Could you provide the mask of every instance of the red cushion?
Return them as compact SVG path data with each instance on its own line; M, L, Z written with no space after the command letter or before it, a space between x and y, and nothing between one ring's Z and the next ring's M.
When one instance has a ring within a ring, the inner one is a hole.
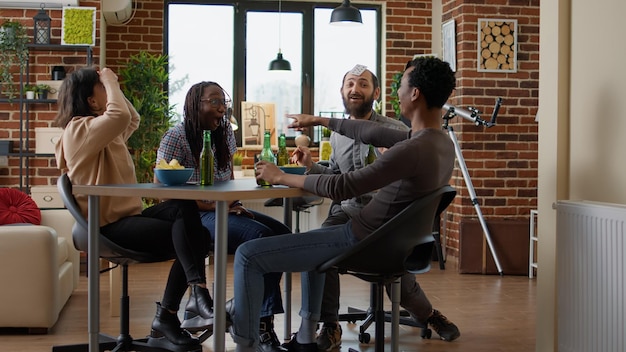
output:
M31 197L24 193L12 188L0 188L0 225L20 223L29 223L37 225L41 225L41 212L37 205L32 199Z

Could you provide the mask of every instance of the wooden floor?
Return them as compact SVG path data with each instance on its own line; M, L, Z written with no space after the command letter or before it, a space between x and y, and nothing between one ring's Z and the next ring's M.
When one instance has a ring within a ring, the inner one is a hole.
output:
M436 352L445 351L490 351L526 352L535 350L535 330L536 280L521 276L473 275L457 273L456 262L450 259L445 270L440 270L435 262L429 273L418 276L418 280L436 309L438 309L458 326L462 337L452 342L446 342L436 339L422 340L417 329L401 325L400 340L400 350L405 351ZM87 338L87 279L81 276L80 285L64 308L58 321L47 335L30 335L18 330L0 329L0 351L18 351L31 352L50 351L52 345L85 342ZM131 334L135 337L147 336L155 311L155 302L160 300L170 263L136 264L130 268L131 324ZM366 307L369 299L369 285L348 275L342 277L342 312L347 306ZM103 273L101 281L101 331L117 336L120 320L109 316L108 276ZM358 325L343 322L343 344L340 351L347 352L349 348L364 352L373 352L373 325L369 331L372 335L371 344L358 344ZM297 314L300 302L299 275L293 277L293 301L292 330L298 329L299 321ZM278 335L282 339L284 330L282 314L276 317ZM226 336L226 351L234 351L234 345L231 338ZM212 337L203 343L204 351L212 351ZM232 277L228 279L227 298L232 296ZM229 274L233 272L229 261Z

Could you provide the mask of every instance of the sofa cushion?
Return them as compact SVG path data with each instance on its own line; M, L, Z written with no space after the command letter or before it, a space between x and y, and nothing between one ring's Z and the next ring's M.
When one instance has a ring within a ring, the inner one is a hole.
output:
M15 189L9 188L0 188L0 225L20 223L29 223L37 225L41 225L41 213L36 203L26 194Z

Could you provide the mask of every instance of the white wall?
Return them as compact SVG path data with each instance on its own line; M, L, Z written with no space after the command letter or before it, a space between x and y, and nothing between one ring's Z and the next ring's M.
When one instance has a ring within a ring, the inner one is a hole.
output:
M626 176L626 166L621 157L626 149L626 117L621 103L626 101L626 90L621 86L626 77L624 65L623 20L626 4L623 0L554 0L541 2L540 47L539 138L539 167L538 206L539 212L538 287L536 337L536 352L556 351L556 306L559 298L555 288L556 275L555 258L558 253L556 246L556 213L552 206L557 200L570 199L581 199L626 204L626 188L623 181Z

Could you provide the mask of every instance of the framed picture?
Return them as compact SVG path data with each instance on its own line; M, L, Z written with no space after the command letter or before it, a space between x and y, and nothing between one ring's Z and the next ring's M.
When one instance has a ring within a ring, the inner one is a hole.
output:
M442 51L443 61L448 62L452 70L452 71L456 72L456 44L455 23L455 19L445 22L442 26Z
M263 136L265 130L270 130L271 134L271 145L277 145L277 138L275 126L275 103L269 103L253 102L241 101L242 120L242 147L248 147L261 148L263 144Z
M96 40L95 36L96 32L96 7L63 7L62 20L62 25L61 44L66 45L85 45L94 46Z
M480 72L517 72L517 20L505 19L478 19L478 49L477 56L478 60L477 69Z

